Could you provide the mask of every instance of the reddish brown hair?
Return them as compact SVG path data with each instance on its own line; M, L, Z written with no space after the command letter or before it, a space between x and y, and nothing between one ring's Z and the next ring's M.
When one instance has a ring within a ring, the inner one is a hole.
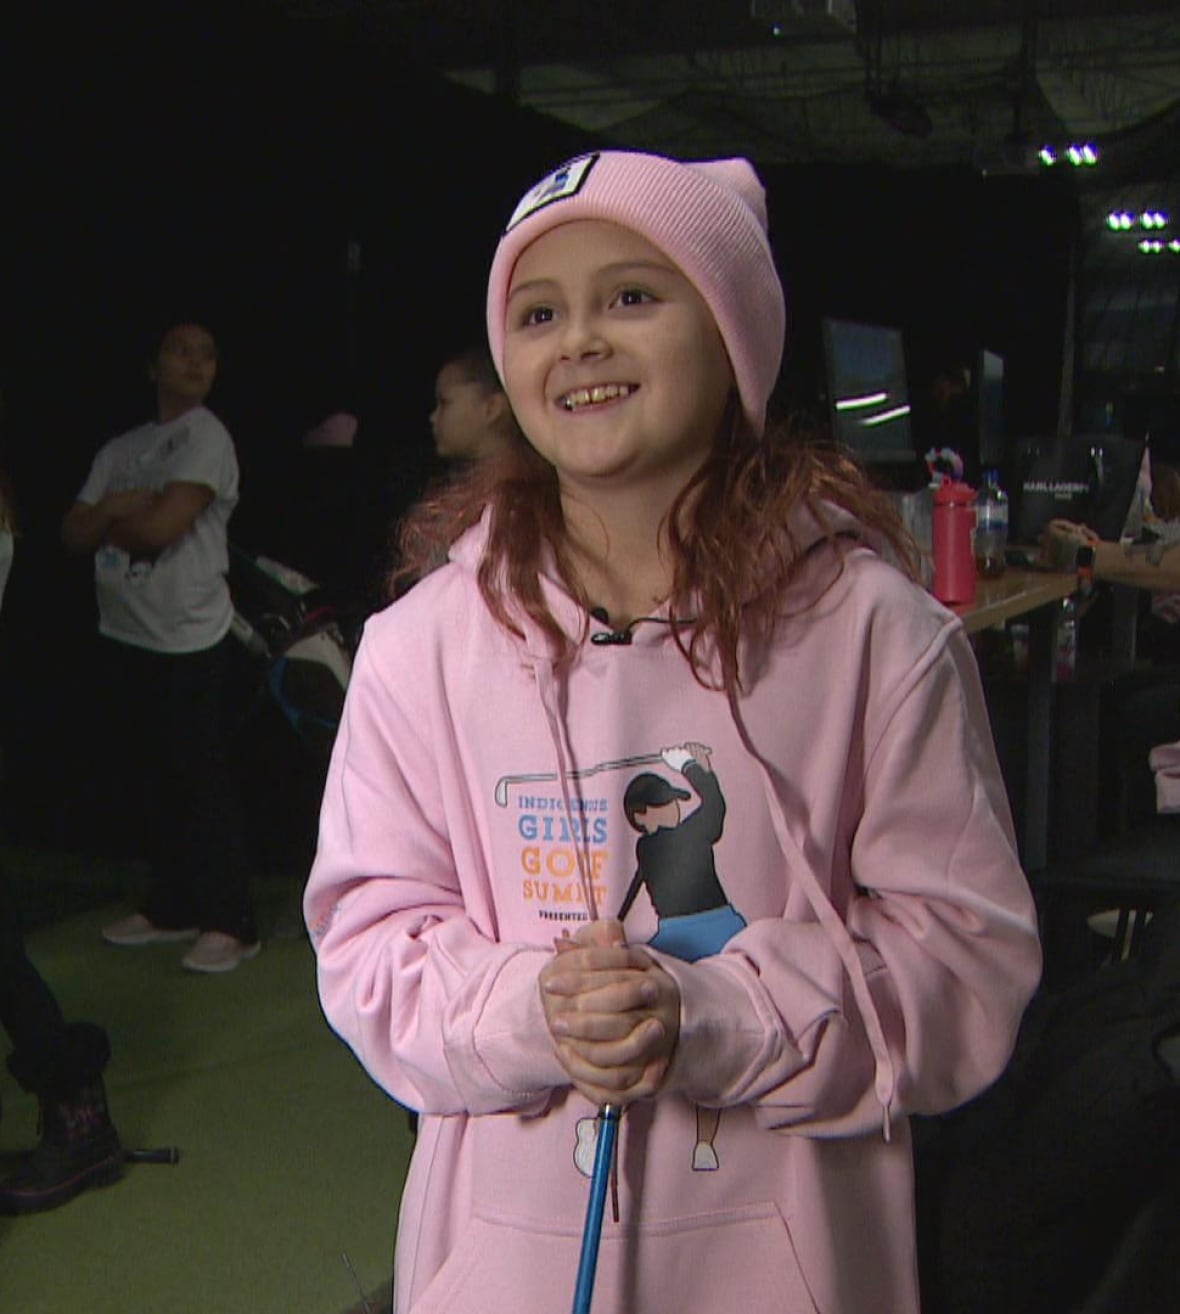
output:
M885 539L906 571L916 576L917 551L887 495L873 488L861 467L847 456L805 434L794 420L773 421L762 438L756 437L735 411L713 453L679 496L669 514L668 537L675 564L669 614L694 617L675 636L699 681L710 683L708 652L717 653L724 688L740 689L739 650L743 641L768 639L783 618L783 597L802 560L802 546L789 528L790 512L801 505L808 509L833 543L837 532L825 507L837 506ZM496 620L515 634L521 631L512 616L513 603L549 636L564 659L576 648L546 606L540 583L542 559L549 552L566 587L588 613L590 604L569 562L556 471L526 443L504 457L486 463L431 491L404 519L399 532L400 563L390 580L392 593L441 563L450 544L491 508L490 535L477 577L481 594Z

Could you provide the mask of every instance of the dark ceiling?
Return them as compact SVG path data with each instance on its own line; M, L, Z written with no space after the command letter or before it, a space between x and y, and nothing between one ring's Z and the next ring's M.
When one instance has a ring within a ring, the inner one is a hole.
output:
M695 158L745 154L763 166L832 163L922 169L962 167L984 176L1031 176L1045 169L1038 150L1095 142L1100 163L1074 171L1082 224L1076 237L1078 365L1083 379L1118 380L1120 386L1165 386L1175 380L1180 322L1180 253L1166 246L1180 231L1180 6L1173 0L824 0L457 0L262 0L295 24L362 24L374 46L435 68L457 83L538 111L607 143ZM1116 209L1139 215L1154 208L1176 218L1161 232L1111 232L1105 218ZM1163 250L1142 252L1139 243L1160 240Z
M1179 392L1180 254L1167 246L1180 238L1180 3L1175 0L553 0L201 0L69 8L72 42L63 45L54 0L9 0L1 87L10 219L28 230L11 257L28 305L9 330L8 358L22 351L38 366L62 314L103 323L98 345L113 354L174 254L157 236L157 215L185 235L192 280L243 291L219 319L265 336L276 315L293 335L309 305L324 303L302 335L348 357L337 340L371 342L378 359L393 331L397 289L423 272L401 264L415 234L414 207L404 204L402 181L431 189L431 214L464 226L445 297L430 298L418 315L422 374L450 326L443 305L479 286L497 221L542 158L590 143L661 151L685 158L747 154L792 201L775 212L801 250L785 250L788 261L840 264L843 241L863 251L839 277L846 311L903 315L911 288L926 300L911 316L928 339L959 327L985 346L996 331L971 304L1003 299L1003 318L1036 344L1020 354L1076 362L1059 395L1103 397L1134 389ZM1100 159L1092 169L1040 163L1039 148L1095 141ZM840 191L816 196L814 225L791 189L795 173L839 179ZM798 327L831 312L830 282L808 299L793 268ZM365 273L343 293L339 251L356 234L365 238ZM1168 214L1163 230L1109 230L1110 212ZM1036 237L1021 238L1030 193L1041 213ZM230 277L234 262L246 262L250 278ZM1058 309L1069 269L1071 301ZM32 14L26 34L13 15ZM95 359L96 383L111 371ZM847 178L875 179L860 191Z
M1180 14L1174 0L1021 0L955 0L667 0L428 0L265 0L295 21L364 21L375 38L468 85L500 94L587 130L653 149L747 154L765 163L840 159L927 165L954 162L998 162L1002 147L1124 132L1180 100ZM890 104L909 103L921 112L899 132L886 114Z

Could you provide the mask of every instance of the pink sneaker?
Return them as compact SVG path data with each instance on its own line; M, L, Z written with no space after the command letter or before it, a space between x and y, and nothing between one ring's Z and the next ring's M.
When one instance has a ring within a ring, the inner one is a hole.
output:
M201 933L193 946L182 958L182 965L186 970L203 973L225 973L233 970L242 962L255 957L260 951L260 941L244 942L229 934L217 931L207 931Z
M198 927L176 928L167 928L156 925L141 913L136 912L104 927L101 932L102 938L108 943L119 946L138 946L157 943L171 943L197 939Z

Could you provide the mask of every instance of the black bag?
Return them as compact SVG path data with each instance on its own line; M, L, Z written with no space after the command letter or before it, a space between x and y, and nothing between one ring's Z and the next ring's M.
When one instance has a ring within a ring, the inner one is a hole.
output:
M1156 914L1139 957L1100 970L1058 995L1037 997L1026 1016L1012 1061L1001 1080L971 1104L941 1119L914 1119L924 1314L1175 1314L1180 1305L1180 1065L1175 1054L1180 1036L1180 903Z
M1027 440L1016 444L1011 468L1006 472L1011 504L1010 539L1020 546L1034 546L1050 519L1064 519L1089 526L1105 541L1119 541L1134 502L1145 443L1109 435L1072 435L1059 439Z

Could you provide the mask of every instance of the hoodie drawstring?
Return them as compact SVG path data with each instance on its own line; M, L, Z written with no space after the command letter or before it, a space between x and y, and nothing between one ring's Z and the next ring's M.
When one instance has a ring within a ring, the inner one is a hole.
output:
M600 919L593 887L589 858L586 849L586 830L584 826L580 834L575 826L569 773L572 757L563 720L559 713L557 688L551 659L539 659L535 669L539 694L554 746L557 763L557 772L566 816L570 824L583 898L591 921ZM612 1146L609 1183L613 1222L620 1222L618 1181L618 1140ZM599 1127L601 1132L603 1111L599 1110ZM614 1115L616 1122L620 1121L617 1109Z
M538 690L555 751L557 771L565 814L573 840L579 878L585 904L591 922L600 919L591 876L589 856L586 850L586 827L579 829L575 822L569 776L571 756L565 725L558 708L558 696L552 661L547 658L537 658L535 668Z
M846 925L835 909L790 830L781 802L766 763L753 749L743 727L735 700L732 695L729 700L731 713L739 733L758 768L774 831L791 874L797 877L808 902L844 965L854 997L860 1011L875 1063L874 1089L882 1110L882 1135L887 1143L891 1141L892 1106L896 1093L897 1080L895 1067L861 959Z

